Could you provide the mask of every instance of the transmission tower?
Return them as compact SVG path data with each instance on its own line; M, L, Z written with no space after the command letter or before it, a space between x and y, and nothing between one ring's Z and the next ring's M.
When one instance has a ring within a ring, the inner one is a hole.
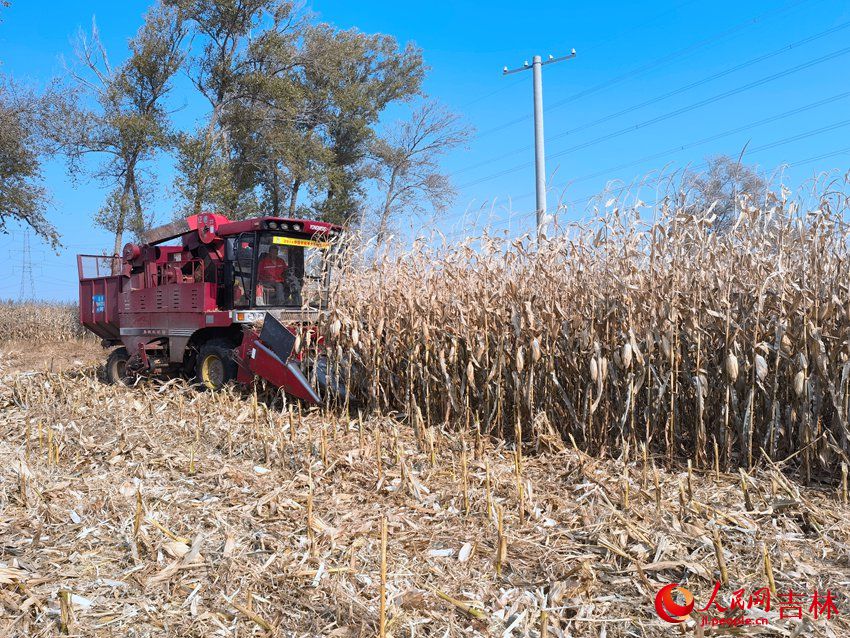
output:
M35 296L31 257L30 243L29 238L29 232L25 231L23 240L22 261L21 280L19 296L19 301L32 300Z

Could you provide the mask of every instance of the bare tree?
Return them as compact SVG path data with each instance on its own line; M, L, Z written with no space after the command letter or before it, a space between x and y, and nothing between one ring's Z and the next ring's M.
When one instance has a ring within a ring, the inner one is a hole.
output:
M380 248L385 243L392 221L402 214L422 214L426 209L426 203L431 205L436 212L444 211L455 195L455 191L448 176L440 172L439 159L450 150L466 143L470 138L472 130L461 123L460 118L434 101L428 101L416 110L408 121L396 127L391 127L385 137L376 141L373 146L374 161L372 166L378 187L384 198L377 214L376 246Z
M143 26L129 44L131 55L125 63L117 67L111 65L94 22L90 37L80 33L77 45L79 67L71 70L75 83L66 96L56 95L52 101L51 138L68 157L72 174L84 172L84 158L94 155L100 160L92 175L100 181L112 187L112 192L95 217L95 223L114 233L114 251L120 254L125 231L142 232L148 220L143 213L142 164L169 143L169 120L162 102L171 87L171 80L182 64L181 44L187 32L176 10L157 3L149 11Z
M709 158L707 168L700 172L686 172L682 179L682 188L678 197L682 198L681 204L686 210L697 211L706 211L711 208L716 218L713 225L718 232L725 232L734 225L741 197L749 198L757 201L764 198L768 190L767 180L759 173L756 167L744 164L739 160L726 155L720 155Z

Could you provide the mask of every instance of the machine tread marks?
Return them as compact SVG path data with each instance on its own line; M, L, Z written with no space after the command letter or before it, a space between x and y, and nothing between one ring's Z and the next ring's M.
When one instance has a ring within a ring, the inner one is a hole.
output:
M127 372L127 363L129 359L129 351L123 346L112 351L108 357L105 366L105 373L107 381L111 384L116 385L129 385L131 382L131 377Z
M236 378L238 367L234 355L234 344L226 339L211 339L200 346L195 365L195 376L198 383L204 388L211 390L217 390Z

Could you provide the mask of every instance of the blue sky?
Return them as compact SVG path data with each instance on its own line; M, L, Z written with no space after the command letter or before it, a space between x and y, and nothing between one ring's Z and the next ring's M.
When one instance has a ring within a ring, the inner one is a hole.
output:
M576 48L578 57L543 69L549 208L559 200L573 203L559 214L564 221L585 217L588 198L610 184L627 183L664 166L669 170L702 163L708 155L725 153L737 156L746 145L744 160L770 170L787 165L782 178L795 189L821 171L850 169L850 4L842 0L801 0L703 3L695 1L519 4L503 2L355 2L326 0L309 5L319 18L344 28L386 33L421 46L430 69L425 90L461 115L478 133L467 148L454 151L443 163L460 192L454 205L439 224L454 237L473 225L487 223L515 234L532 229L534 202L531 72L502 77L502 66L517 67L536 54L561 56ZM94 15L113 63L126 56L126 41L136 32L148 3L144 0L56 2L13 1L0 22L0 70L36 87L65 72L60 58L73 58L71 41L78 28L89 29ZM62 234L65 249L57 256L36 238L31 242L37 297L73 300L76 296L76 252L98 252L111 245L109 234L91 225L107 190L91 180L70 181L60 160L45 166L45 181L53 200L49 215ZM16 298L21 284L21 231L0 237L0 298ZM204 116L203 105L181 78L171 100L178 126L190 127ZM158 219L169 219L174 203L169 191L174 171L165 156L153 166L161 193L151 205ZM404 116L403 107L387 112L386 124Z

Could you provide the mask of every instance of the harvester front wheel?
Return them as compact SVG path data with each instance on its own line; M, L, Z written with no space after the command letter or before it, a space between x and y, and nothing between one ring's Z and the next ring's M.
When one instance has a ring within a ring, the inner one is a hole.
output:
M119 347L111 352L106 362L105 371L107 380L110 384L119 385L129 385L132 379L128 369L129 353L125 347Z
M228 342L221 340L211 340L201 347L196 360L196 378L203 387L210 390L218 390L237 376L237 365L233 357L233 346Z

